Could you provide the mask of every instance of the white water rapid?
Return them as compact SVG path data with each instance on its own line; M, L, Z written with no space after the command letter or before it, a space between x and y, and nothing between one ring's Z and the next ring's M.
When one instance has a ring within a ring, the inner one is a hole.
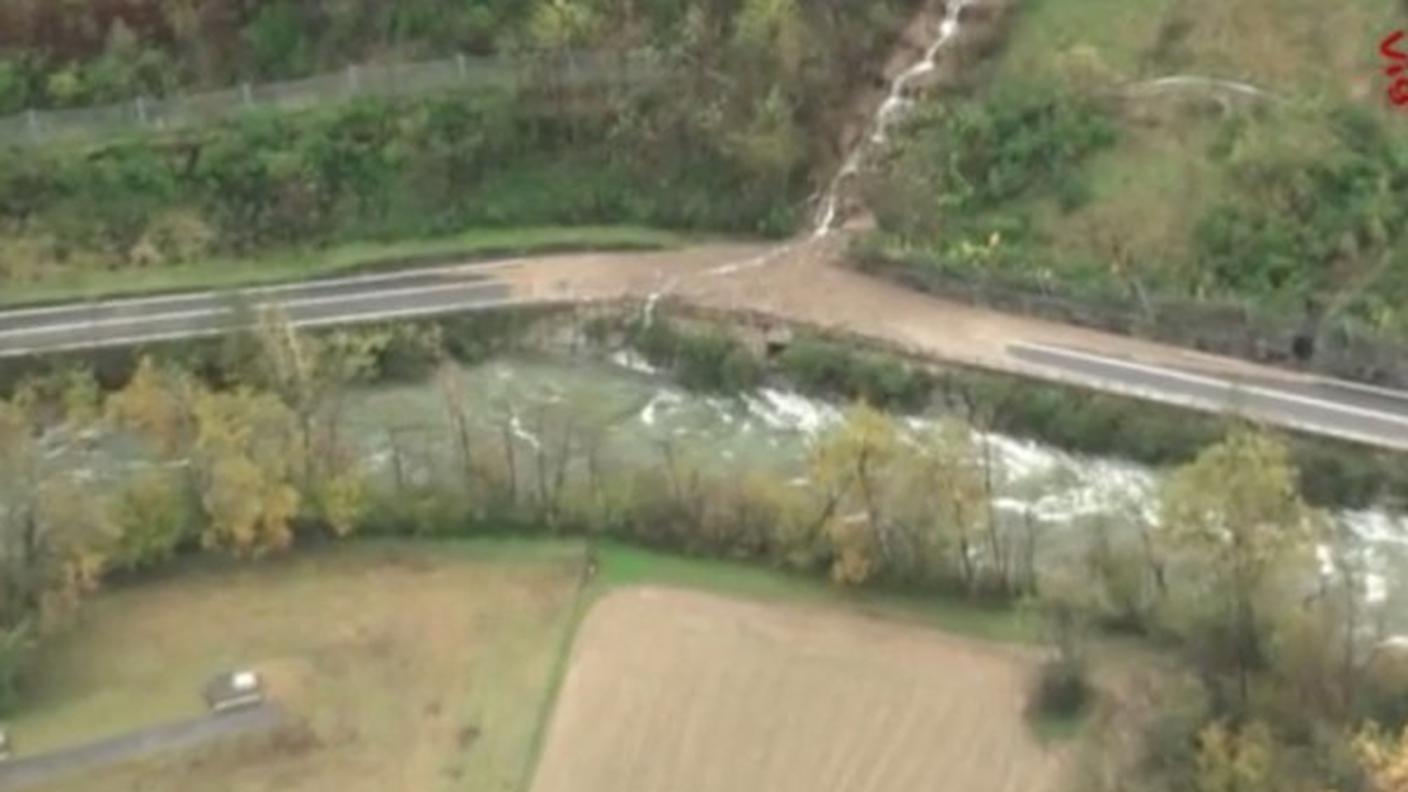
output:
M842 195L848 179L858 174L871 150L886 141L891 128L913 104L914 100L910 95L914 81L936 70L940 57L960 31L962 11L979 0L949 0L945 7L945 13L935 32L935 37L926 49L923 58L893 79L886 96L868 126L867 133L857 140L821 197L810 236L781 245L759 255L713 268L701 274L705 277L726 276L769 264L815 242L825 239L835 231L839 220ZM643 313L644 322L648 325L653 321L655 310L660 300L677 288L683 276L675 276L647 297Z
M873 119L868 133L856 142L823 196L814 223L814 238L824 237L833 231L838 218L842 191L846 180L859 172L867 155L873 147L885 143L891 128L913 104L913 98L909 95L914 82L937 69L939 58L960 31L960 19L964 10L977 0L951 0L946 5L945 14L936 31L936 37L926 50L922 59L893 79L887 95Z

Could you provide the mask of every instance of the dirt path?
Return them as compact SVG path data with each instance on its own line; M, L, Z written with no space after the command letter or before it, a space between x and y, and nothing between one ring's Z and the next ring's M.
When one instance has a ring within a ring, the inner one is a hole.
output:
M681 590L646 587L614 592L596 605L581 627L532 790L536 792L731 792L738 789L777 792L899 792L924 788L957 792L1048 792L1063 782L1067 755L1037 744L1024 717L1028 686L1037 661L1021 649L955 637L929 629L815 608L754 603Z

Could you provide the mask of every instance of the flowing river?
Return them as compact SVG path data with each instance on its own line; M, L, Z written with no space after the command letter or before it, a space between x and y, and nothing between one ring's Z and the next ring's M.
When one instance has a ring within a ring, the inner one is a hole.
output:
M611 427L602 445L610 458L634 464L659 464L665 447L702 465L736 473L757 467L779 471L799 481L805 477L808 449L817 436L842 419L841 407L784 390L765 389L737 398L713 397L684 391L627 354L619 354L610 362L550 355L500 359L461 373L458 396L481 437L498 437L507 425L526 456L540 440L533 433L535 411L545 404ZM1039 566L1075 568L1087 547L1091 521L1102 520L1114 531L1136 516L1152 521L1160 472L1136 464L1069 454L1038 443L994 435L978 438L988 443L996 473L997 518L1039 526ZM393 437L398 435L410 445L441 444L441 453L430 455L422 464L444 464L452 455L444 388L424 385L381 388L359 396L349 416L370 462L384 475L391 463ZM1353 531L1368 565L1364 595L1385 614L1394 631L1408 631L1408 520L1379 510L1340 512L1334 518ZM918 432L942 416L916 415L901 419L906 432Z
M478 443L501 454L506 429L523 465L542 440L535 433L543 414L573 415L579 426L602 425L601 455L613 465L660 465L664 449L702 466L737 475L752 469L779 471L799 484L805 481L808 449L818 436L843 418L841 407L784 390L765 388L737 398L702 395L683 390L627 353L608 360L546 353L496 359L478 367L454 369L449 386L444 378L417 384L374 387L356 392L347 401L343 432L359 451L378 485L390 487L396 474L413 480L455 462L455 434L447 404L458 404ZM1037 527L1038 568L1078 570L1094 520L1117 532L1135 517L1152 520L1159 472L1121 461L1068 454L1038 443L994 435L977 439L987 442L996 475L995 515L1011 524ZM1369 568L1364 594L1394 633L1408 633L1408 520L1383 511L1339 512L1334 518L1353 531ZM119 435L91 435L78 441L56 432L46 439L48 464L94 486L112 485L151 465L130 440ZM917 433L942 415L904 416L899 423L904 432Z

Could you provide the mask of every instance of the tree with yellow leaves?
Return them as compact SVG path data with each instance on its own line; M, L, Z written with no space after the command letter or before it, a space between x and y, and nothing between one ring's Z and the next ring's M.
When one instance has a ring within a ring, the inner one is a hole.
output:
M1197 755L1195 792L1281 792L1274 779L1274 738L1267 727L1260 723L1252 723L1236 728L1220 722L1207 726L1199 735L1199 751Z
M106 409L109 420L117 427L135 431L150 442L160 455L171 460L181 460L189 453L195 430L195 418L192 407L198 386L184 371L158 365L150 356L144 356L125 387L107 399Z
M1366 772L1370 792L1403 792L1408 789L1408 727L1404 728L1402 734L1396 739L1383 733L1377 726L1369 726L1355 740L1355 747Z
M290 546L293 538L293 524L304 501L298 490L306 446L297 416L273 393L240 389L214 393L180 370L163 368L144 358L127 387L109 399L108 414L115 425L140 432L167 459L182 466L188 473L188 484L204 515L201 539L206 546L222 548L242 556L257 556ZM356 515L357 492L347 493L336 477L320 479L329 522L335 520L349 528ZM158 554L166 553L180 537L142 535L123 545L126 550L146 549ZM122 507L165 508L154 492L128 492ZM146 533L159 526L184 531L184 524L174 519L144 526ZM128 565L141 565L146 559L124 558Z
M287 408L274 396L242 389L226 393L198 393L194 407L198 430L194 446L196 468L201 482L201 498L208 520L202 540L207 547L221 547L238 555L255 557L286 548L293 542L292 524L300 504L300 495L292 483L301 462L296 421Z
M819 523L835 549L832 573L836 581L854 585L866 582L893 556L894 544L887 522L886 505L890 466L900 455L901 449L898 431L888 416L862 404L849 410L843 422L821 437L810 453L811 482L821 493L823 501Z
M1257 607L1273 571L1299 558L1306 561L1321 520L1316 512L1306 505L1298 490L1297 476L1285 445L1264 433L1247 428L1237 428L1222 442L1203 451L1194 461L1178 470L1166 481L1161 494L1160 538L1190 554L1210 576L1208 582L1220 600L1214 620L1229 642L1229 656L1237 676L1241 702L1247 704L1250 672L1264 659L1264 628Z
M261 353L251 386L268 388L288 408L294 419L301 466L295 471L298 490L308 517L322 523L339 535L349 534L365 510L366 488L359 458L343 444L341 431L345 397L351 385L368 380L376 369L378 357L393 340L393 331L336 332L320 337L299 333L283 314L267 310L261 317L257 332Z
M977 542L983 526L989 522L988 494L979 451L969 426L957 421L946 421L921 434L907 451L897 473L901 491L901 503L908 513L907 523L917 529L911 541L919 557L936 568L941 558L951 556L958 576L965 589L972 594L978 588L980 571L977 565Z
M37 428L25 410L11 403L0 401L0 629L11 630L37 616L42 626L55 623L69 614L82 596L96 588L105 563L105 549L115 536L104 499L74 479L71 471L54 469L45 464L45 455L37 440Z

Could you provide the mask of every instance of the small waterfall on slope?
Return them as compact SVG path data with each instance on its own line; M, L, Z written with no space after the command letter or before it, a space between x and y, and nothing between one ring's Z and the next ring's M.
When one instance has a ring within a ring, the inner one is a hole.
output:
M937 69L939 58L960 30L960 15L977 0L949 0L935 39L925 52L923 59L900 74L892 81L888 94L875 115L868 133L856 142L824 194L815 219L813 238L824 237L834 230L839 214L842 189L847 179L858 174L871 147L885 143L892 127L915 102L908 94L914 82Z
M948 0L934 39L926 49L923 58L893 79L886 96L873 118L866 133L857 140L823 194L814 221L811 235L779 246L757 256L704 271L703 276L723 276L766 265L807 245L826 238L836 229L839 218L842 193L848 179L858 174L872 148L885 142L892 127L914 103L909 93L915 81L937 69L939 58L960 31L960 17L964 10L980 0ZM678 286L682 276L676 276L648 296L643 312L643 321L647 326L651 323L659 301Z

